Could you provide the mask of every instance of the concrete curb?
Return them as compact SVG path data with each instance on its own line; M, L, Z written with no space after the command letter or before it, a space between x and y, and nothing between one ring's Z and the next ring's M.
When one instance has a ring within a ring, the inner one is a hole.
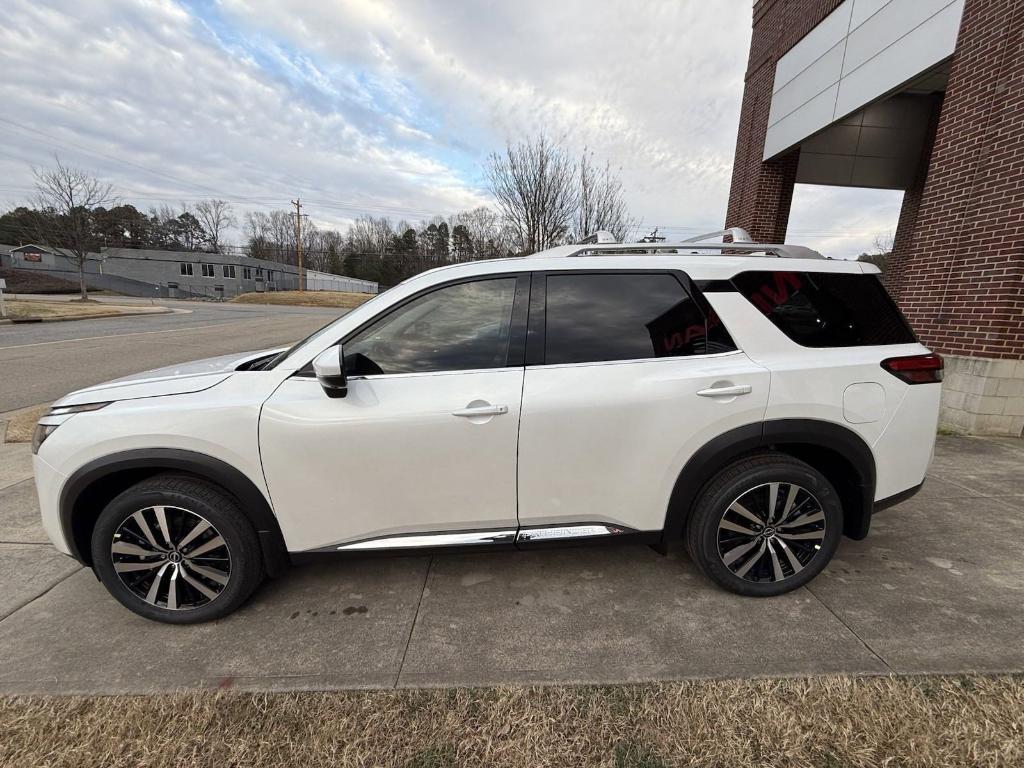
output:
M150 308L135 310L128 312L117 312L113 311L95 314L72 315L60 317L34 317L0 319L0 324L18 324L73 321L80 320L99 319L172 313L175 310L165 307Z

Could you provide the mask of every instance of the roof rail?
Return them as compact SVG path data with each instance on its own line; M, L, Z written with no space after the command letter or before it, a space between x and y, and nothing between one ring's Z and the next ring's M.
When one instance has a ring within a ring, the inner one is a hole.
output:
M578 245L591 244L603 244L618 243L618 241L612 233L606 230L599 230L579 241Z
M578 244L559 246L529 255L528 258L540 258L575 257L601 255L647 254L652 255L660 254L669 255L707 255L714 253L725 256L736 255L804 259L826 259L821 253L805 246L785 244L773 244L742 242L693 242L687 241L679 243L614 243Z
M723 230L696 236L683 242L687 243L698 242L703 242L718 237L731 236L733 242L742 242L747 243L751 242L751 236L744 228L734 227Z

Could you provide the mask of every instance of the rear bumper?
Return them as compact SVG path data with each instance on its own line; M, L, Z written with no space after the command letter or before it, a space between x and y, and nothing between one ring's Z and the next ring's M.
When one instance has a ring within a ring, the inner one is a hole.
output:
M924 485L924 480L922 482L910 488L874 502L873 513L878 513L903 502L909 499L918 493Z

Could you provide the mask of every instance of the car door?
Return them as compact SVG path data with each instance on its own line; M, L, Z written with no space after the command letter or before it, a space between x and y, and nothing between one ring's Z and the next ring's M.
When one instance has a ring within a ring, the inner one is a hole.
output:
M523 357L529 277L505 275L455 282L417 295L366 324L343 342L349 392L342 398L328 398L315 378L303 371L287 380L264 404L260 422L260 447L268 488L290 550L367 549L512 541L516 527L516 450L523 377Z
M668 271L554 272L534 276L519 444L519 512L521 541L579 537L636 531L658 531L663 527L671 490L688 458L708 441L734 427L762 421L768 400L769 373L736 349L728 333L684 274Z

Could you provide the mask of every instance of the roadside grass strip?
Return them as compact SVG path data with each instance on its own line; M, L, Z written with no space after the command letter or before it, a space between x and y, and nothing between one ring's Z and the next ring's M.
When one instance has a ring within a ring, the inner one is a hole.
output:
M233 303L321 307L346 308L355 308L374 297L374 294L327 291L275 291L242 294L232 299Z
M14 697L0 698L0 766L243 766L461 766L658 766L743 767L1010 766L1024 765L1024 676L963 676L789 679L604 686L511 687L487 689L440 689L271 694L200 692L158 696Z

